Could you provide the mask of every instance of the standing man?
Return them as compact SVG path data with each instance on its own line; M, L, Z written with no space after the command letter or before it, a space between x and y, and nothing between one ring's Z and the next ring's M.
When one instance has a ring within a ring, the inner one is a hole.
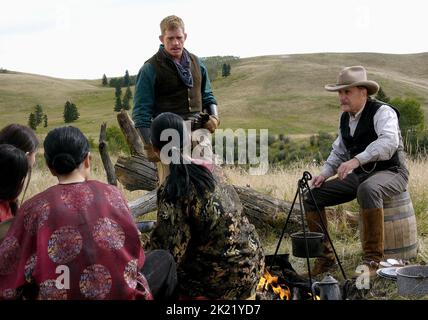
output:
M320 216L327 227L325 207L337 205L357 198L360 207L361 237L363 256L363 264L367 265L372 276L383 256L384 250L384 222L383 201L384 197L390 197L403 192L407 186L409 172L406 167L403 144L398 120L399 112L393 107L369 97L377 93L379 86L376 82L368 80L365 68L361 66L353 66L342 69L338 77L337 84L329 84L325 86L326 91L338 92L339 102L343 112L340 118L339 134L332 146L332 150L319 175L313 178L313 193L316 203L321 211L321 216L317 213L315 204L308 196L304 202L309 230L322 233ZM316 260L313 271L313 275L325 272L335 264L335 258L330 244L325 239L323 256ZM331 180L326 180L337 173L337 177Z
M152 161L159 161L154 153L150 138L150 127L152 120L158 115L164 112L172 112L179 115L185 120L190 120L192 124L192 130L202 128L208 129L212 134L219 124L219 119L216 100L213 94L206 67L198 57L190 53L183 47L187 36L182 18L172 15L163 19L160 24L161 34L159 38L161 42L158 52L145 62L137 76L134 101L134 106L132 115L135 125L144 141L148 159ZM201 118L201 111L205 116Z

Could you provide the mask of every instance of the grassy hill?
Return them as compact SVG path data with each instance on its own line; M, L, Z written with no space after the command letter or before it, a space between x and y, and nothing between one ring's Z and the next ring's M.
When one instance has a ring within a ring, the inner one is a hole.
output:
M284 132L288 134L300 134L317 132L318 130L335 131L339 115L339 109L337 101L337 94L331 93L324 90L324 84L335 82L339 71L345 66L354 65L365 65L369 72L369 78L379 82L388 96L418 97L428 114L428 54L406 55L393 55L364 53L358 54L343 54L325 53L321 54L289 55L259 57L241 60L233 69L230 77L218 80L215 84L216 92L220 102L223 121L222 126L250 128L254 126L268 128L275 132Z
M213 82L213 89L219 103L223 128L267 128L273 133L284 133L288 135L306 135L320 131L336 131L339 113L336 94L327 92L323 88L325 84L335 82L338 73L342 67L350 65L363 65L368 69L370 78L379 82L388 96L415 97L419 99L428 115L428 53L405 55L362 53L323 53L319 54L284 55L268 56L241 59L233 65L231 77L219 78ZM100 80L66 80L37 75L11 72L12 73L0 73L0 127L12 122L27 124L28 115L36 104L41 104L49 119L49 128L38 128L38 133L42 135L55 126L63 125L62 113L65 100L72 100L78 107L81 118L73 124L97 140L100 123L105 120L110 125L117 125L114 110L114 89L102 87Z

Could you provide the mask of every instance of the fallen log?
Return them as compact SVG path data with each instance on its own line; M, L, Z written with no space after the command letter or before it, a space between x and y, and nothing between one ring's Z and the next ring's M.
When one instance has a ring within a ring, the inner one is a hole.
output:
M157 199L156 190L154 190L150 192L135 200L128 203L128 205L131 211L132 215L136 218L153 211L157 210Z
M253 223L258 230L263 230L268 232L272 229L282 230L287 216L291 207L291 203L265 195L250 188L242 187L234 185L235 190L240 198L243 208L244 213L252 224ZM133 201L128 203L134 217L137 218L150 212L157 210L157 202L156 191L154 190ZM294 232L301 229L300 211L297 205L294 207L286 232L289 233Z
M263 194L251 188L233 185L238 194L244 209L244 213L248 218L256 227L261 228L267 225L271 226L272 228L282 230L286 220L286 218L290 211L291 207L291 203ZM293 209L287 228L287 233L294 232L301 229L301 224L300 209L298 204L296 204Z
M154 163L148 161L144 156L138 155L133 155L130 157L119 157L116 164L114 166L117 178L126 189L131 191L138 190L145 190L149 191L154 190L157 186L157 171L156 167Z

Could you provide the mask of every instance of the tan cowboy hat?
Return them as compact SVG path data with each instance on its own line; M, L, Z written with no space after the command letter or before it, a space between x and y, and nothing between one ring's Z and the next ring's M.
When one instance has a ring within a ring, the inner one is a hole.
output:
M367 80L367 74L366 69L362 66L350 66L352 67L347 67L343 69L340 73L338 77L337 84L328 84L324 86L327 91L337 91L348 88L352 87L361 86L367 88L368 95L373 95L377 93L379 89L379 84L374 81Z

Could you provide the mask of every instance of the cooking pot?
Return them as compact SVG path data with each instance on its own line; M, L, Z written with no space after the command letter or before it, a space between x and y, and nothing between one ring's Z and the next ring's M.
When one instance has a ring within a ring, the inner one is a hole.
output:
M413 265L399 268L396 269L397 279L398 293L401 295L423 295L428 294L428 265Z
M316 232L306 232L306 238L308 246L308 254L306 254L306 247L304 233L302 232L299 232L291 234L292 244L292 250L293 256L298 257L318 257L322 255L323 251L323 246L324 234Z

